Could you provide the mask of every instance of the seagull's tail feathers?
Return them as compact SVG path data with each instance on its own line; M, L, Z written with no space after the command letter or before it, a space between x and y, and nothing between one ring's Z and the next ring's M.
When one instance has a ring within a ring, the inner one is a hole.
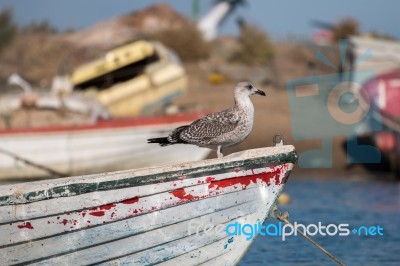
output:
M147 142L150 143L156 143L160 145L161 146L166 146L174 144L169 142L167 137L162 137L164 138L156 138L148 139Z
M150 143L156 143L160 145L161 146L166 146L180 143L183 144L188 143L180 139L180 133L188 127L187 124L186 126L182 126L175 129L168 137L156 138L148 139L147 142Z

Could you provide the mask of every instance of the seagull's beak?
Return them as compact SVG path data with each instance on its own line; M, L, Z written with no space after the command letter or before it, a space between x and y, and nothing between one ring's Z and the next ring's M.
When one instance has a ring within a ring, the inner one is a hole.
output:
M258 94L262 96L266 96L266 93L264 91L257 89L255 89L257 90L253 93Z

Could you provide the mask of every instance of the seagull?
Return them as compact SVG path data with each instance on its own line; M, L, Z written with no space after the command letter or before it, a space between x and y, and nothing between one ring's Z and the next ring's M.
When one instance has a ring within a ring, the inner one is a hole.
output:
M189 125L182 126L175 129L166 137L148 139L148 143L157 143L161 146L165 146L177 144L190 144L213 149L217 149L217 155L219 159L223 157L222 149L228 147L240 144L246 139L252 130L254 117L254 108L249 96L256 94L266 96L265 92L258 89L248 82L239 82L234 89L234 106L228 109L222 111L209 114L195 121Z

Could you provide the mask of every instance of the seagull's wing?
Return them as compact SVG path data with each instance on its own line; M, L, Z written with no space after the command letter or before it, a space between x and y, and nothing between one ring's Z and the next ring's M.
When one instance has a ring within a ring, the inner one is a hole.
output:
M236 113L229 109L219 112L210 114L206 116L195 121L184 130L180 134L180 138L186 142L191 143L201 143L206 142L223 134L234 130L238 124L240 119Z

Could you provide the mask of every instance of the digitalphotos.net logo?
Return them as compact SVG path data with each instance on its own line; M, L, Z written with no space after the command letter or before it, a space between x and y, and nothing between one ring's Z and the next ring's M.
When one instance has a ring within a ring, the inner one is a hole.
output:
M332 168L332 141L334 137L347 136L347 162L352 163L380 163L381 155L378 149L370 145L359 145L355 136L360 134L380 131L382 127L380 114L371 109L371 100L363 88L363 84L367 81L375 79L375 74L373 70L361 70L347 71L343 69L359 69L360 64L372 55L371 51L367 50L355 60L354 56L348 48L348 41L342 39L339 43L341 58L341 66L337 67L320 51L315 55L317 59L333 69L336 73L327 75L314 75L302 78L289 80L286 85L291 121L292 134L295 141L319 140L322 144L318 150L309 150L300 154L298 163L301 168ZM358 97L361 93L364 97L364 107Z
M188 227L188 235L196 234L198 236L210 236L221 235L245 237L245 239L249 241L258 235L263 236L276 237L280 237L282 241L286 241L288 236L298 236L298 231L307 236L337 236L344 237L352 235L357 236L367 236L378 237L384 235L384 229L379 225L350 227L350 224L323 224L321 221L316 224L311 224L305 225L301 223L294 222L293 224L285 224L281 222L264 225L260 222L253 224L246 223L242 224L238 222L230 223L226 225L220 224L216 225L210 224L196 223L196 220L190 220Z
M368 226L370 227L362 226L351 229L349 224L331 224L325 225L321 222L305 225L300 223L294 222L294 224L283 224L281 221L277 224L272 224L264 225L260 222L253 224L243 224L237 222L226 225L226 233L230 236L245 236L246 240L250 240L257 235L268 236L281 237L282 241L285 241L288 236L297 236L300 230L305 236L313 236L317 235L324 236L349 236L351 233L360 236L383 236L383 229L380 225L376 226Z

